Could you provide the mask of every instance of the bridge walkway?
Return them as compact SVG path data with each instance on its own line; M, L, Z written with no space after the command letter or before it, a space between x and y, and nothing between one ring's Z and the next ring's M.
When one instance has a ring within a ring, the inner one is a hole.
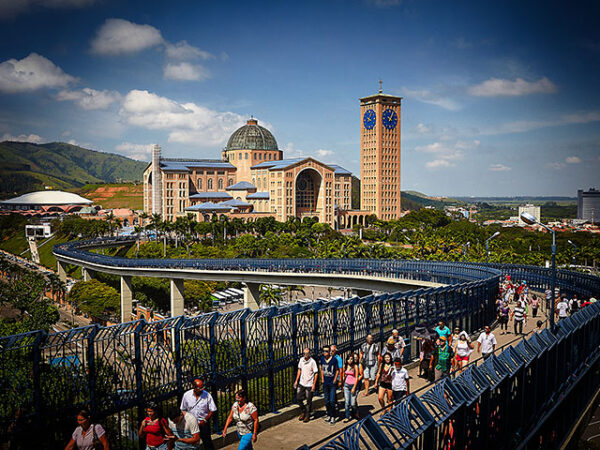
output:
M292 419L265 429L259 433L255 449L263 450L295 449L305 444L310 446L342 430L349 425L353 425L354 421L347 424L340 420L334 425L324 422L325 408L321 407L315 410L315 418L308 423L299 422L297 418L299 413L294 415ZM529 317L527 323L523 328L524 335L517 337L513 332L513 321L508 322L509 334L501 334L500 327L496 325L492 330L498 342L495 354L500 354L500 348L509 344L517 344L522 337L534 332L537 320L544 320L544 327L546 323L545 310L541 312L536 319ZM373 393L365 398L361 392L358 398L359 410L361 417L374 413L377 420L381 414L377 395ZM417 395L423 395L432 385L418 375L418 367L409 367L410 383L411 392L419 391ZM222 438L215 435L215 445L226 450L236 450L239 442L222 447ZM477 344L475 341L475 350L471 357L471 361L477 364L483 363L483 359L477 352ZM338 401L343 416L343 399ZM479 332L473 334L472 339L475 340L479 336ZM297 404L290 407L298 409ZM316 395L315 400L323 397ZM511 309L515 307L513 302Z

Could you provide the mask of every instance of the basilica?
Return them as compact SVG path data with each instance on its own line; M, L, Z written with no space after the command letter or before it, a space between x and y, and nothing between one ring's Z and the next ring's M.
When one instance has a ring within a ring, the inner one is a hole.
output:
M270 131L259 125L257 120L252 118L243 126L234 132L229 139L220 159L184 159L162 158L160 146L154 146L151 162L144 172L144 211L150 214L160 214L164 220L172 221L191 212L198 221L209 220L215 215L252 220L262 217L273 217L280 222L292 217L302 218L306 217L317 218L319 222L328 224L337 229L350 227L356 223L362 224L368 211L351 211L352 184L350 172L341 166L323 163L311 157L286 159L275 138Z

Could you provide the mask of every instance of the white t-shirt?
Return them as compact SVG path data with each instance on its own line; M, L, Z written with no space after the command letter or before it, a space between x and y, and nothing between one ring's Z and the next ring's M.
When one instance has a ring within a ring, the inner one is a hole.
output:
M297 368L301 370L301 375L299 381L299 385L306 387L312 388L314 384L314 380L318 372L318 367L316 362L312 357L307 360L303 357L301 357Z
M557 312L558 310L559 317L567 317L567 312L569 308L569 307L567 303L568 302L562 301L556 305Z
M471 351L468 341L464 341L458 340L457 344L456 345L456 353L458 356L465 357L470 355Z
M85 450L94 450L93 443L94 432L95 430L96 437L99 438L105 434L105 432L102 426L98 424L91 424L84 436L82 426L77 427L72 435L73 440L76 442L78 449ZM94 427L94 430L91 428Z
M180 409L189 413L195 417L198 422L205 419L211 410L213 412L217 411L216 405L211 395L206 390L202 391L199 398L197 398L193 390L186 391L182 398Z
M489 335L484 332L482 332L477 340L481 345L481 352L484 353L491 353L493 350L493 346L497 344L496 338L495 338L494 334L490 332Z
M184 411L184 418L177 423L175 423L170 419L168 419L168 426L176 437L183 439L193 438L193 435L200 432L197 419L191 414ZM190 450L199 448L197 445L180 442L175 442L175 449L180 450Z
M391 375L392 379L392 391L407 391L407 381L409 377L407 370L403 367L400 369L393 368Z

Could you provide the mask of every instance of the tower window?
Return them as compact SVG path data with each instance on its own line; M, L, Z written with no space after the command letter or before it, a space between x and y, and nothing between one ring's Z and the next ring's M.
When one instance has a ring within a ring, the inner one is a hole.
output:
M218 180L218 189L221 190L223 189L223 180L224 179L220 178Z
M208 179L207 182L207 188L208 190L212 190L213 188L213 181L212 179Z

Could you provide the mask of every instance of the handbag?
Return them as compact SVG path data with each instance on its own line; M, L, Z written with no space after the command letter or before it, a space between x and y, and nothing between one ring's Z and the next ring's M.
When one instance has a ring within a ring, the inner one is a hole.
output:
M104 450L104 444L101 442L96 433L94 424L92 424L93 433L92 438L92 443L94 450Z

